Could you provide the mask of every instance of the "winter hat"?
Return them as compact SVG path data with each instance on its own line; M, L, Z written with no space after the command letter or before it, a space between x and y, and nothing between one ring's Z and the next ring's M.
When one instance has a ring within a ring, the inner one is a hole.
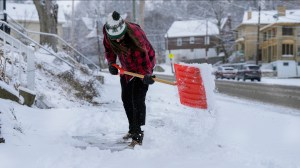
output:
M107 33L110 39L117 39L121 37L125 34L127 27L124 20L123 19L118 12L114 11L114 12L109 14L107 17L105 27Z

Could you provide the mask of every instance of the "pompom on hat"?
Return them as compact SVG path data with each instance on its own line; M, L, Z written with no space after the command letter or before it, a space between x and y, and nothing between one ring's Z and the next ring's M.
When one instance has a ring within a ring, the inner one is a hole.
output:
M127 27L124 20L123 19L118 12L114 11L114 12L109 14L107 17L105 27L106 32L110 39L117 39L121 37L125 34Z

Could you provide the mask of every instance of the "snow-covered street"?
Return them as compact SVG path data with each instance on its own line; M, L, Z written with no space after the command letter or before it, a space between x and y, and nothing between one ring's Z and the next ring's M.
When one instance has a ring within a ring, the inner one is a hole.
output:
M133 149L127 149L120 151L113 151L105 149L105 145L100 148L89 144L73 137L80 136L88 136L113 142L117 140L128 131L127 121L120 97L119 77L104 74L106 79L102 89L101 106L96 107L78 104L74 101L72 106L63 107L50 109L29 108L7 100L0 99L1 110L2 134L6 140L6 144L0 144L0 159L1 167L8 168L28 167L33 168L65 168L132 167L133 163L140 167L181 167L203 167L230 168L234 167L265 168L295 168L300 166L299 156L300 152L300 111L273 105L250 101L219 94L216 95L216 108L210 112L203 110L189 108L180 104L176 87L158 83L151 86L147 96L147 121L144 127L145 135L143 145Z

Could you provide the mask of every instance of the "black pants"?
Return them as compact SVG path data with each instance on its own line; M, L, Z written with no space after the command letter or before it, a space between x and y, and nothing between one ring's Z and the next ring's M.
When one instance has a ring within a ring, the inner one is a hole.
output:
M137 78L133 78L132 80L127 83L125 77L121 77L120 82L121 82L122 92L122 97L123 105L125 109L129 124L129 133L136 134L140 134L142 131L140 126L145 125L146 113L146 109L145 100L149 85L144 84L141 79Z

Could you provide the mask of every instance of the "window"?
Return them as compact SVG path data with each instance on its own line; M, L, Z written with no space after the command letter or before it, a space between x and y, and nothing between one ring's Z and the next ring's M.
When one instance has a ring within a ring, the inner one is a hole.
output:
M300 37L300 28L298 28L297 33L298 37Z
M298 46L298 56L300 56L300 46Z
M287 62L283 62L283 66L289 66L289 63Z
M210 43L210 37L209 36L205 36L205 45L209 45Z
M291 27L283 27L282 30L282 35L293 35L293 28Z
M282 44L282 55L293 55L293 44Z
M263 41L266 41L267 39L267 32L264 32L263 35Z
M177 46L182 46L182 38L177 38Z
M269 40L272 36L272 33L270 29L267 34L268 34L267 40L268 38Z
M195 44L195 38L194 37L190 37L190 44Z

